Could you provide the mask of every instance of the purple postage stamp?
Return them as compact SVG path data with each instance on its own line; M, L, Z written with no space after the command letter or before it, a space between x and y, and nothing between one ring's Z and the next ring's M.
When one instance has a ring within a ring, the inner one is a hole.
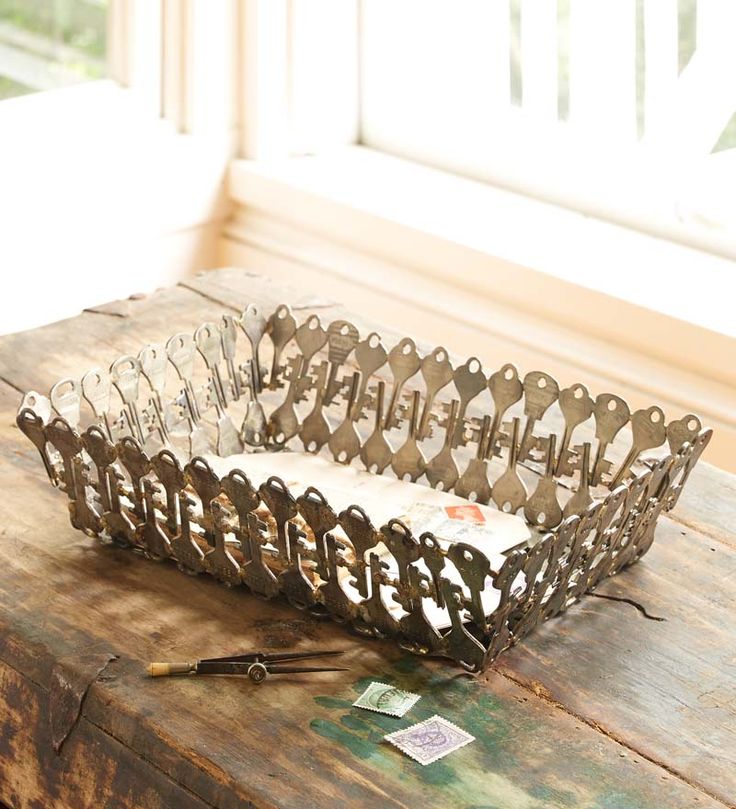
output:
M437 715L429 719L405 729L388 734L384 738L421 764L427 765L462 747L476 739L449 721Z

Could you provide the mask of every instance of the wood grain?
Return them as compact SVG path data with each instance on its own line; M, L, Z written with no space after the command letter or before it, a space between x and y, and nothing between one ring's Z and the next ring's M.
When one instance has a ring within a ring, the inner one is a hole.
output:
M267 603L204 578L187 579L170 564L157 564L86 537L69 526L64 495L49 487L34 449L12 424L19 395L12 386L0 384L0 485L3 515L0 543L4 563L0 571L0 707L10 718L0 717L0 799L14 806L270 806L585 807L721 807L733 801L734 726L733 717L733 627L727 621L733 598L734 551L722 543L668 519L661 525L653 551L642 563L608 583L601 592L628 596L668 622L647 621L633 606L589 598L502 658L499 669L473 679L444 664L403 655L393 644L354 638L338 625L319 623L279 602ZM75 374L219 314L224 303L240 309L244 286L259 301L289 300L288 293L258 279L228 271L195 279L202 292L178 287L130 304L125 317L91 313L28 333L0 338L0 376L16 387L44 389L64 373ZM344 648L350 672L288 678L258 687L229 678L148 679L143 672L148 660L205 657L249 648ZM92 648L119 655L87 693L80 720L62 749L63 762L43 774L51 748L44 711L55 663ZM475 734L477 742L425 769L381 742L383 733L439 713ZM350 707L363 685L373 679L393 682L423 695L404 723ZM294 298L298 305L341 312L326 301ZM85 805L82 794L101 798ZM125 781L133 767L136 784Z

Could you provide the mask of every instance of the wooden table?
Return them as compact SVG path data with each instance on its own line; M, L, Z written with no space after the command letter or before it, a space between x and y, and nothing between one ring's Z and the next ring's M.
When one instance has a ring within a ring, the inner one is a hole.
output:
M13 423L21 390L44 389L64 374L75 376L116 356L254 301L291 303L303 316L312 309L328 320L345 314L341 307L237 270L220 270L144 298L113 303L39 329L0 338L0 367L2 527L0 533L0 800L15 808L70 807L243 807L382 806L627 809L731 806L736 798L736 629L733 609L736 590L736 479L700 463L674 515L661 519L654 548L641 563L601 586L599 593L627 598L666 621L648 620L634 604L590 597L504 655L495 667L474 680L448 665L403 654L393 643L356 639L338 625L318 623L282 604L260 602L243 590L229 591L208 578L186 579L172 565L156 564L85 537L68 525L65 496L49 487L36 452ZM144 661L219 655L240 649L309 647L345 648L349 673L274 680L260 688L233 679L147 679ZM370 680L388 681L423 695L411 719L441 714L477 736L476 742L436 764L423 768L380 740L403 722L350 708L353 700ZM63 700L90 684L80 715L57 756L51 727L74 719L74 705Z

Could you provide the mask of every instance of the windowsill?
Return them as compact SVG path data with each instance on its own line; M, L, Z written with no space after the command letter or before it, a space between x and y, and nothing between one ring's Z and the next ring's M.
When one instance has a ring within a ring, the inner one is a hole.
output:
M300 191L374 219L374 228L381 222L400 226L481 252L518 266L604 294L729 337L736 337L736 322L732 308L734 263L727 259L583 215L570 210L361 147L350 147L320 156L297 157L271 162L234 161L230 175L232 196L239 202L261 208L277 201L277 189ZM371 232L333 232L335 239L355 245L362 241L371 253L397 252L398 245L376 243ZM497 297L520 303L523 309L549 308L544 301L533 302L527 289L499 288ZM296 216L306 225L322 230L330 223L320 222L320 210L281 210L282 218ZM408 264L422 263L424 256L407 254ZM452 268L452 274L462 274L462 268Z
M230 205L224 193L224 179L235 141L230 133L220 137L181 134L145 107L137 93L105 80L9 99L0 104L0 218L3 228L0 263L17 281L7 289L0 309L3 332L18 330L76 314L82 308L175 282L188 267L189 255L180 245L202 242L204 231L227 217Z
M733 316L734 264L729 260L503 190L360 147L349 147L320 156L256 162L236 159L230 166L230 194L235 202L352 249L448 282L485 298L653 358L720 384L736 385L736 320Z

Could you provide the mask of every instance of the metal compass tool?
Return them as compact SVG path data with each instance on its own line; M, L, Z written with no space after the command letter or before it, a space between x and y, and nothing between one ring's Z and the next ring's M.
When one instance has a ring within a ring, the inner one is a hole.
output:
M261 684L269 675L342 671L349 670L344 667L314 667L298 665L299 661L321 657L334 656L344 654L342 650L314 651L286 653L267 653L257 652L234 656L179 663L150 663L147 668L149 676L154 677L178 675L226 675L247 676L253 683Z

